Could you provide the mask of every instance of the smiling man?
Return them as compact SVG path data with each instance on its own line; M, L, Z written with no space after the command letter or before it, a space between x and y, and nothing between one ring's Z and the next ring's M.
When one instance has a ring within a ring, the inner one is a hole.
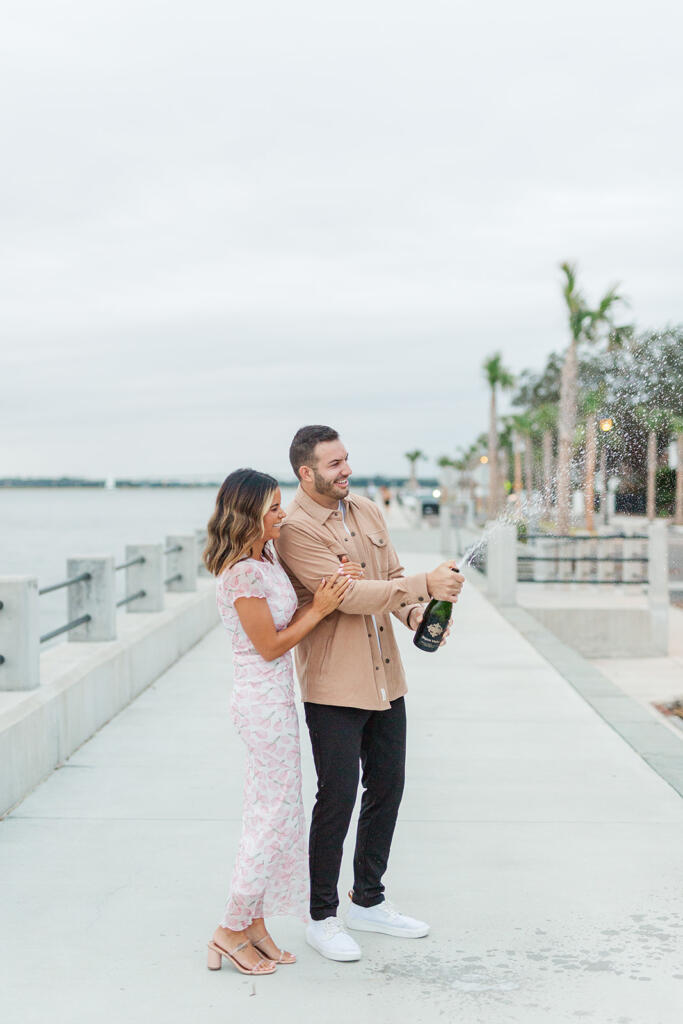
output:
M321 579L339 572L344 556L361 565L363 573L339 608L319 624L296 648L295 656L319 786L311 819L309 858L311 885L310 922L306 934L307 942L330 960L359 960L362 950L337 919L339 875L343 846L355 801L361 764L363 792L355 846L353 889L345 920L349 928L414 938L428 934L429 925L400 913L385 899L382 878L386 869L404 783L406 739L405 678L391 622L391 614L413 631L421 620L424 604L430 597L456 602L465 579L447 562L430 572L406 577L392 546L380 508L369 499L349 494L350 469L347 452L336 431L325 425L302 426L290 445L290 462L300 484L276 544L278 554L297 592L300 607L309 603Z

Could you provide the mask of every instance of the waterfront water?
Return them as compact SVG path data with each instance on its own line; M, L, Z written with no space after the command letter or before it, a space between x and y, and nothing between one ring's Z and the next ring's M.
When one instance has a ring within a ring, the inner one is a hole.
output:
M113 490L78 488L25 488L19 489L0 489L0 575L28 574L37 576L41 587L66 578L66 558L80 555L113 554L118 561L122 560L126 544L162 542L167 534L190 532L205 525L214 508L215 492L212 488L117 489ZM66 591L62 590L40 598L41 634L66 622ZM295 490L282 488L285 507ZM116 573L118 586L122 589L124 573Z

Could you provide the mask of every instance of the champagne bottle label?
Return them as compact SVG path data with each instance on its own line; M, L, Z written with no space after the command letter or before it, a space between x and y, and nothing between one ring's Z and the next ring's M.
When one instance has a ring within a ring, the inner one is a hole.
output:
M413 642L421 651L432 652L438 649L451 616L452 606L451 602L439 601L433 599L426 607L422 620L415 633Z

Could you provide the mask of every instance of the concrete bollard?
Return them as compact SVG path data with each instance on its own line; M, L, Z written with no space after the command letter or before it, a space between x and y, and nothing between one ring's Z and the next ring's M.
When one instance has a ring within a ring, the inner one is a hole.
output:
M165 593L164 582L164 567L163 544L127 545L125 549L125 562L144 557L144 563L128 566L125 571L125 593L128 598L143 589L145 595L126 604L126 612L157 612L163 610Z
M576 578L582 582L592 582L596 577L596 562L592 561L582 560L599 557L598 543L592 536L590 539L577 541L575 546L577 558L583 559L576 562Z
M0 576L0 656L4 659L0 665L0 691L31 690L37 688L40 682L40 668L38 582L35 576Z
M598 562L598 580L618 584L622 578L623 563L619 561L623 556L624 552L623 539L610 536L610 528L601 527L598 548L600 558L605 560Z
M649 549L649 539L645 540L629 538L625 538L623 542L623 558L649 558L648 547ZM637 581L647 577L647 562L643 561L637 562L625 562L622 565L622 578L624 582Z
M493 529L488 541L487 567L488 587L488 592L493 599L504 605L514 605L516 601L517 573L517 534L516 527L512 525L502 525Z
M557 563L552 557L556 549L557 542L551 538L547 537L538 537L535 541L532 550L539 560L533 563L534 568L533 572L535 581L555 580L557 574Z
M198 528L195 533L197 547L198 567L198 575L203 578L210 578L211 574L204 564L202 556L207 543L207 532L206 528Z
M668 543L667 529L665 523L656 522L649 524L648 531L649 536L648 551L649 558L648 567L648 600L651 622L651 633L654 646L659 653L666 654L668 650L668 616L669 612Z
M166 549L168 553L166 561L166 576L167 586L170 591L181 592L195 591L197 587L198 559L196 535L191 534L171 535L166 537Z
M550 537L540 537L537 542L539 557L541 559L545 555L549 556L542 561L535 562L535 569L533 569L533 579L538 580L557 580L557 563L553 557L557 549L557 542Z
M114 557L110 556L95 556L71 558L67 560L67 576L71 578L86 573L90 574L90 579L68 587L68 620L72 621L86 614L90 614L91 620L68 632L68 641L75 642L111 641L116 639L116 610Z
M576 554L576 549L579 545L574 541L570 539L558 540L558 554L561 560L557 562L558 570L557 579L562 580L571 581L575 576L575 564L572 560Z

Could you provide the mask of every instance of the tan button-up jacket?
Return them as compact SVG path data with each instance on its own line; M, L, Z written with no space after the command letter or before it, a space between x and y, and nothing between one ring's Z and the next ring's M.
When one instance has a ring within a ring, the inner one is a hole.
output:
M429 599L425 573L406 577L390 540L384 519L378 505L366 498L350 495L345 500L347 533L341 511L320 506L299 487L276 542L277 553L295 588L300 607L310 602L322 578L338 573L341 556L345 554L364 567L364 577L356 582L338 610L326 617L295 649L296 666L304 701L374 710L384 710L407 690L403 668L392 628L392 613L406 625L412 607Z

